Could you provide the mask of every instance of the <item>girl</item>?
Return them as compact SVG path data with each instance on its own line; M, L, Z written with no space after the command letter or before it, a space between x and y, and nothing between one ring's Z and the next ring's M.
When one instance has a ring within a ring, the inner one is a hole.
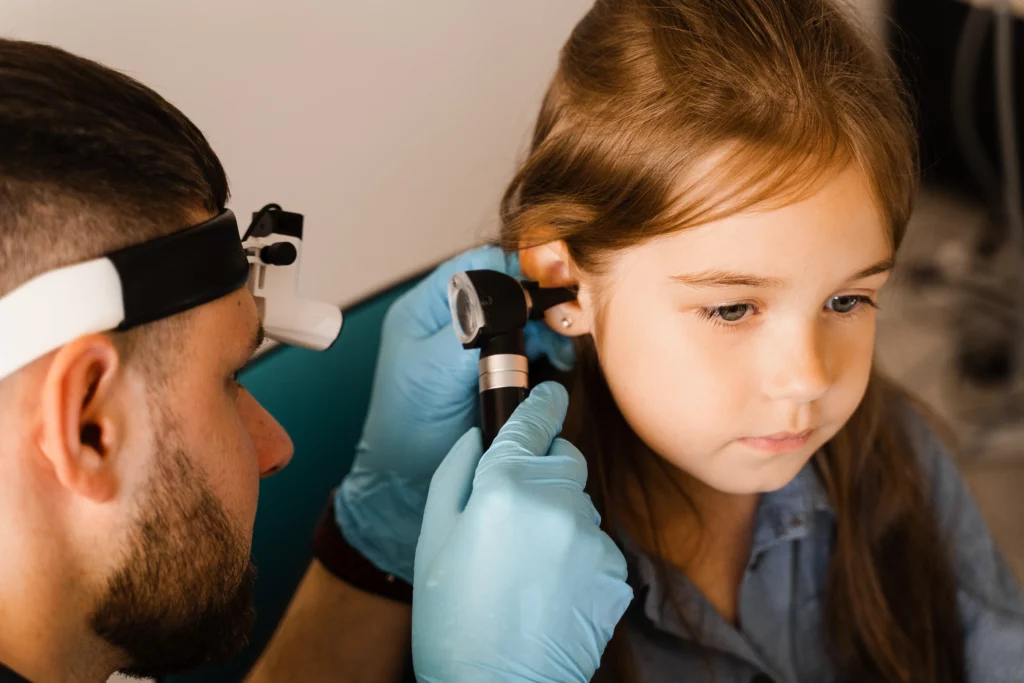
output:
M875 301L890 272L911 211L917 169L911 117L892 64L875 53L846 13L826 0L599 0L568 40L538 120L529 156L507 191L502 208L504 243L520 253L524 274L546 285L578 285L580 298L549 313L549 325L579 340L573 399L580 420L566 431L591 461L590 489L608 530L626 552L636 597L606 653L598 679L647 681L1024 681L1024 604L954 466L930 428L900 393L872 371Z

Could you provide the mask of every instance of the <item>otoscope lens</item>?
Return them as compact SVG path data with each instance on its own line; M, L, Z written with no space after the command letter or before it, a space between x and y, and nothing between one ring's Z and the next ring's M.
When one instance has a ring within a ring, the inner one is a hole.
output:
M467 273L459 273L452 278L449 284L449 305L453 319L454 327L459 340L464 344L473 342L484 325L483 311L475 288Z
M465 290L461 290L457 293L456 302L456 320L462 334L465 334L467 330L472 328L473 323L471 301L469 294Z

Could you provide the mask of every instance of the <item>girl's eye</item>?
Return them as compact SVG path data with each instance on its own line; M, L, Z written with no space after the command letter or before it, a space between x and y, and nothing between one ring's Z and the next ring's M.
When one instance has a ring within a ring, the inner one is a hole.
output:
M841 314L847 314L853 312L859 305L864 304L873 307L877 307L873 300L866 296L860 295L842 295L833 297L827 305L829 309Z
M746 303L733 304L704 308L699 309L699 314L706 319L716 321L727 323L736 323L741 321L754 311L754 305Z
M731 304L733 305L724 306L717 308L717 316L726 322L737 322L743 319L752 307L748 304Z

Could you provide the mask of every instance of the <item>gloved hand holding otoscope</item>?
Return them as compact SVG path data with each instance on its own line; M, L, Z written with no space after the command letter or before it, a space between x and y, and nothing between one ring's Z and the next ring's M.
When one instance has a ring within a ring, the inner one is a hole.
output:
M465 349L480 348L479 381L481 424L484 449L488 449L499 431L526 397L529 389L529 371L524 339L524 329L529 320L541 320L548 308L575 300L577 293L573 288L541 288L537 282L522 281L503 273L490 270L474 270L458 273L449 282L449 304L456 334Z

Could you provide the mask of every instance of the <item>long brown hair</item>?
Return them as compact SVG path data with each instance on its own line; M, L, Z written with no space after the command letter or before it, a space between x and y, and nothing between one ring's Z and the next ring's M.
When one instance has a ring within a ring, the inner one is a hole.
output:
M502 201L503 241L509 249L562 239L576 265L587 272L599 272L606 256L646 239L706 223L745 210L785 205L807 194L828 170L854 163L867 177L895 249L900 244L912 209L918 168L911 109L891 61L877 53L846 9L823 0L598 0L567 41L535 127L530 153ZM919 464L897 416L904 399L894 387L874 374L861 405L843 429L814 460L836 513L837 525L827 587L824 641L842 681L964 681L963 632L957 609L955 577L924 490ZM591 463L590 490L610 530L629 517L632 502L623 483L633 480L648 490L654 483L642 460L651 454L622 417L606 385L590 337L580 342L573 403L582 410L585 427L574 437Z

